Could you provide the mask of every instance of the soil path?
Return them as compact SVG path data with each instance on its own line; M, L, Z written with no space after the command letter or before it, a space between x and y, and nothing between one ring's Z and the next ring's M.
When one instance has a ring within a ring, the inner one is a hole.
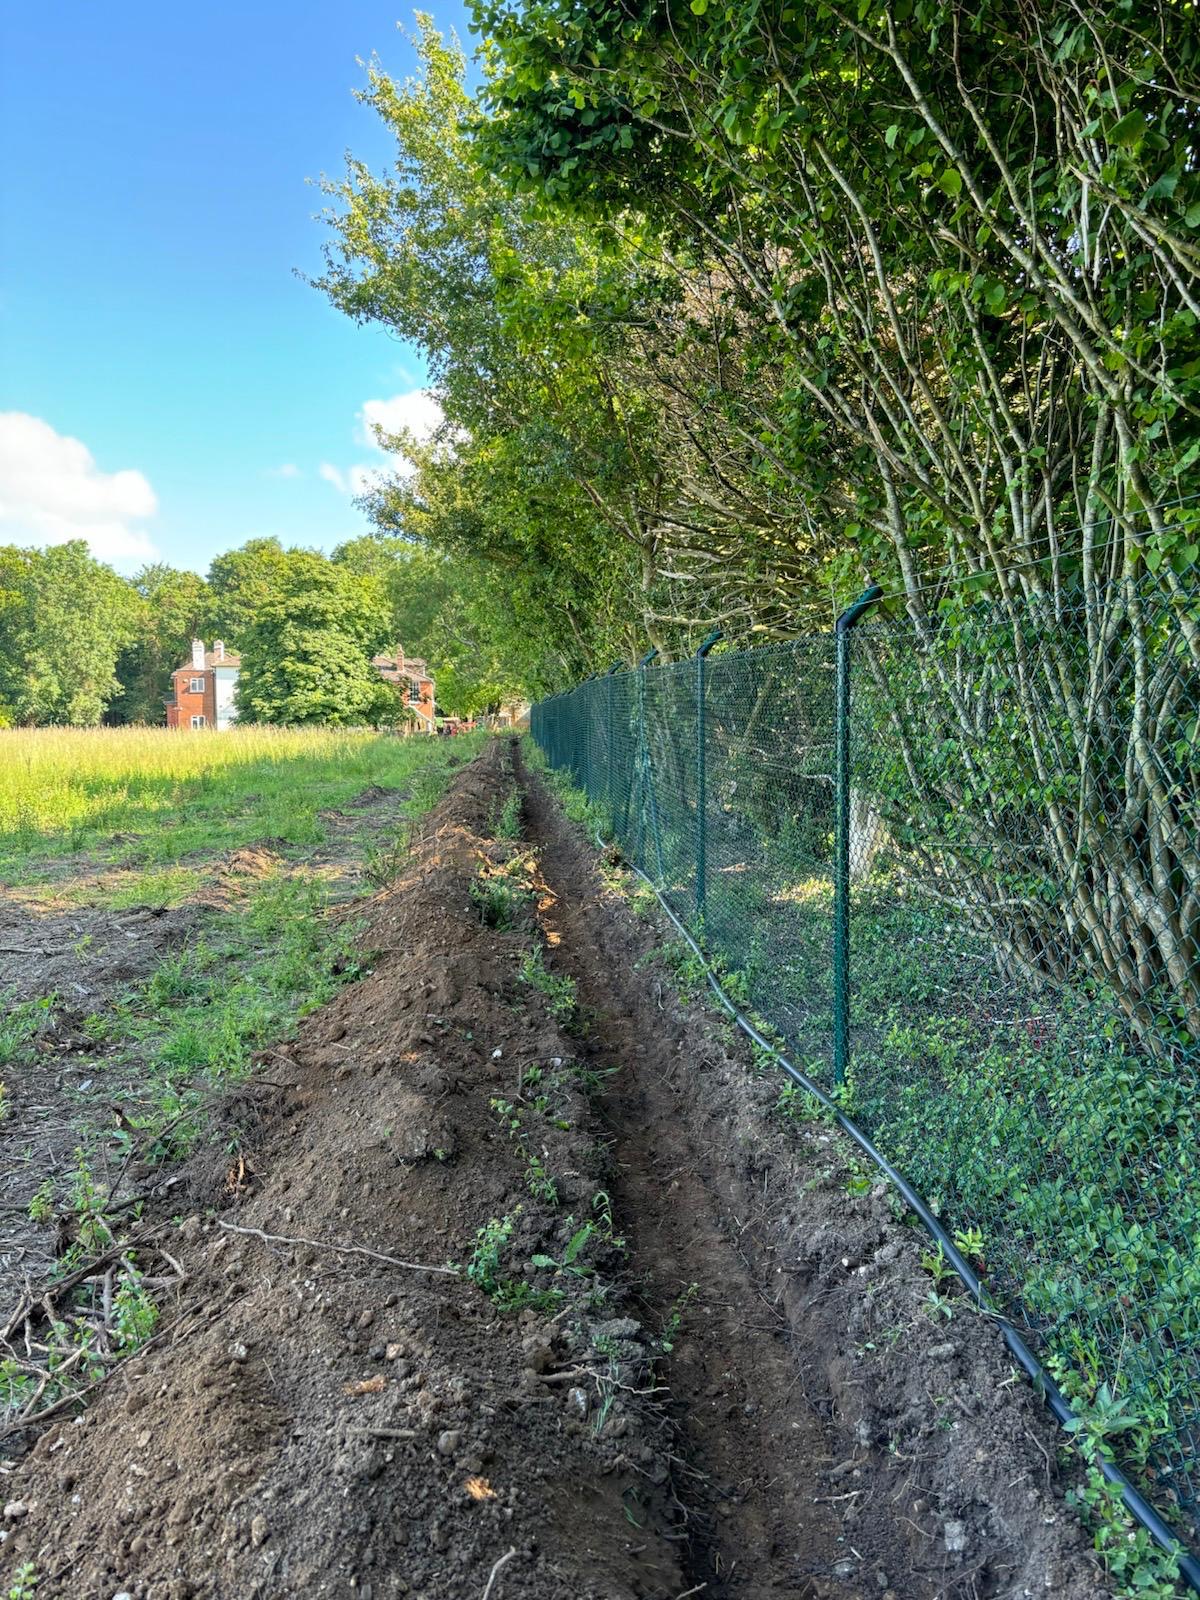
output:
M788 1124L772 1111L779 1084L753 1076L745 1053L705 1009L681 1004L654 958L663 936L605 888L592 855L508 742L498 742L462 773L424 827L398 880L368 907L373 970L308 1019L241 1104L241 1155L194 1162L171 1195L172 1212L144 1216L183 1269L154 1341L120 1367L80 1413L27 1432L28 1456L6 1475L2 1586L32 1562L42 1600L277 1600L313 1596L352 1600L913 1600L1095 1600L1104 1594L1081 1533L1062 1510L1052 1436L1030 1393L1010 1380L994 1330L959 1308L942 1324L925 1315L919 1241L893 1216L885 1191L850 1191L840 1145L820 1124ZM576 980L582 1025L571 1028L527 972L532 948L552 975ZM493 837L515 784L524 786L527 843Z
M540 913L555 964L574 979L589 1027L581 1048L599 1066L621 1064L600 1111L613 1143L615 1212L629 1239L636 1292L648 1321L662 1328L677 1313L682 1323L669 1360L672 1412L679 1434L679 1493L687 1506L692 1579L707 1597L785 1595L811 1597L859 1595L859 1562L846 1556L839 1523L824 1500L823 1472L833 1464L827 1430L809 1400L778 1300L765 1295L739 1241L745 1225L718 1181L723 1162L707 1144L699 1149L679 1098L691 1072L704 1071L704 1060L685 1059L673 1030L646 1018L644 979L629 996L630 967L600 953L593 934L598 884L557 806L537 782L528 787L528 834L540 851L548 891ZM834 1575L840 1558L849 1570L848 1581Z
M1015 1380L997 1334L961 1302L930 1316L923 1232L899 1223L885 1186L869 1182L848 1143L816 1122L793 1128L774 1110L782 1081L771 1068L750 1071L750 1051L721 1015L681 1001L658 952L672 931L657 913L640 923L597 870L597 857L536 775L525 773L527 833L539 849L547 890L541 914L555 965L574 977L591 1024L581 1049L599 1064L623 1064L600 1110L613 1140L614 1187L643 1313L660 1326L695 1284L670 1361L671 1413L678 1440L677 1488L688 1509L689 1571L707 1600L871 1595L889 1600L1054 1596L1088 1600L1108 1594L1082 1532L1061 1505L1055 1428L1026 1385Z

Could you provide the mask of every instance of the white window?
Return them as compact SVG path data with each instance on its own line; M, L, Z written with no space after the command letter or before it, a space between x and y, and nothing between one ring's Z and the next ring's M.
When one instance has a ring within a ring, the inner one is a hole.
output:
M203 677L192 677L189 686L190 692L197 693L204 693L205 681Z
M206 717L202 714L193 714L190 719L190 724L192 729L199 729L206 727Z

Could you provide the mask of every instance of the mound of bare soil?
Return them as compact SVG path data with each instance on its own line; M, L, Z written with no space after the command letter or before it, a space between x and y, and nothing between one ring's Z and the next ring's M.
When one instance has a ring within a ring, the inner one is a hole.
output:
M882 1191L851 1197L837 1140L817 1125L790 1134L769 1111L779 1086L753 1076L739 1047L706 1011L681 1005L659 970L634 970L658 938L602 886L589 853L535 778L526 781L527 847L487 836L516 778L512 748L498 743L464 771L417 838L402 877L369 907L374 970L305 1022L295 1043L272 1053L253 1101L255 1139L233 1162L196 1162L176 1189L192 1215L149 1223L186 1276L154 1342L111 1377L80 1416L63 1415L39 1436L5 1487L5 1567L35 1562L46 1597L409 1596L433 1600L612 1600L787 1596L850 1600L1049 1594L1080 1600L1103 1594L1081 1534L1061 1509L1052 1435L1028 1390L1010 1380L995 1332L961 1306L939 1327L925 1316L919 1239L893 1216ZM485 925L488 883L535 885L506 932ZM520 968L536 940L549 978L575 980L577 1007Z
M653 1387L641 1337L592 1292L605 1266L564 1282L561 1301L541 1311L505 1312L471 1280L444 1271L447 1259L470 1260L478 1230L492 1219L513 1219L505 1256L519 1284L531 1254L562 1257L573 1232L566 1218L587 1216L605 1169L580 1088L561 1082L544 1142L561 1204L539 1203L527 1188L524 1162L489 1101L513 1093L525 1066L568 1061L568 1043L516 975L531 929L488 930L469 895L476 870L515 851L481 837L509 786L499 748L465 773L424 829L405 877L375 903L370 941L380 952L374 972L306 1022L297 1043L271 1061L275 1117L248 1162L192 1202L218 1215L186 1219L172 1248L190 1276L168 1337L113 1378L81 1418L49 1428L8 1485L7 1560L36 1562L43 1596L407 1595L478 1596L500 1560L491 1596L675 1595L686 1588L670 1495L665 1428L634 1391ZM595 1339L622 1352L620 1383L599 1416L588 1375Z

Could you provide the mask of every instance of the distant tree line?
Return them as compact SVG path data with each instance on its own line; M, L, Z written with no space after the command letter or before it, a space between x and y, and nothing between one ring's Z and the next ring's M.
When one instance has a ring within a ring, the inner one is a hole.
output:
M206 577L155 562L127 579L93 558L79 541L39 549L0 546L0 726L162 724L172 670L188 661L192 638L221 639L242 658L238 698L242 720L274 723L389 724L402 716L398 697L370 666L370 656L396 645L428 661L436 677L438 704L452 714L473 715L537 678L545 646L526 632L511 592L472 561L437 554L405 538L367 536L337 547L330 557L311 549L287 548L275 538L255 539L214 559Z

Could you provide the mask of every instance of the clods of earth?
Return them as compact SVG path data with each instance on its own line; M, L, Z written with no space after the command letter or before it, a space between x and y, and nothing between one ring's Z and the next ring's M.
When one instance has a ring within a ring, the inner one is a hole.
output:
M890 1600L1044 1596L1088 1600L1107 1593L1085 1535L1064 1507L1056 1435L1029 1387L1014 1378L996 1330L961 1301L935 1325L928 1316L922 1240L883 1188L849 1184L841 1138L819 1122L790 1123L773 1112L779 1089L713 1012L681 999L656 951L663 928L632 915L618 883L509 741L498 741L458 776L388 887L367 904L367 974L311 1016L225 1111L240 1152L196 1155L137 1224L136 1247L174 1262L155 1336L85 1398L22 1432L4 1484L3 1571L35 1570L37 1600L191 1600L305 1596L423 1600L754 1600L765 1596ZM498 820L517 791L521 838L497 838Z

